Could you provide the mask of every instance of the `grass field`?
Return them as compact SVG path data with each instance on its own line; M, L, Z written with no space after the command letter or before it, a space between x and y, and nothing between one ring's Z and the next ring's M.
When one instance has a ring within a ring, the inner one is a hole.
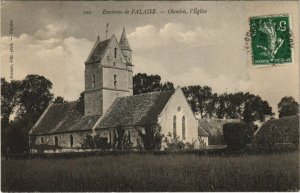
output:
M11 160L2 160L2 181L1 190L4 191L111 191L295 191L299 190L299 154L297 150L296 152L266 155L238 155L226 157L214 156L180 155L176 154L172 155L112 155L67 159L33 159Z

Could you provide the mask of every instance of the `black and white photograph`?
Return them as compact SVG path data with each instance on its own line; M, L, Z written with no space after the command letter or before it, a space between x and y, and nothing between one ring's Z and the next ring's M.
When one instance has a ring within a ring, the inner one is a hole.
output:
M70 0L44 1L1 0L1 165L1 192L296 192L300 192L299 169L299 76L299 0L283 1L112 1L80 1Z

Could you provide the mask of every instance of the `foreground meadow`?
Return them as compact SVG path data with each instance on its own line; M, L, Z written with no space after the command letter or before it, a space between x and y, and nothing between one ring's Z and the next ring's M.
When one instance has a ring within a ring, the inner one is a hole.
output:
M115 191L291 191L299 190L299 156L298 151L294 152L266 155L256 155L214 156L181 155L177 154L165 155L112 155L67 159L39 159L5 160L2 161L2 181L1 190L4 191Z

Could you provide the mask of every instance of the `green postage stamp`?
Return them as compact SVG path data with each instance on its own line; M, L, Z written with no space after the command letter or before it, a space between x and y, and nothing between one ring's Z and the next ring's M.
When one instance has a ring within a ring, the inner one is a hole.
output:
M289 15L273 15L271 16L262 16L250 17L250 29L251 37L252 57L252 61L253 65L257 66L262 65L270 65L288 63L292 63L292 35L290 29L290 20Z

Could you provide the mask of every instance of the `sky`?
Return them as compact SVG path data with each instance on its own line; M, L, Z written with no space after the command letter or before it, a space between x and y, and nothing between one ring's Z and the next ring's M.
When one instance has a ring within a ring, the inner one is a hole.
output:
M258 2L250 1L225 1L157 2L140 2L136 1L128 2L119 2L107 1L103 2L91 1L74 2L70 1L34 1L5 1L1 7L1 76L9 80L10 74L10 43L13 42L14 52L13 51L14 61L13 73L14 79L22 79L29 74L37 74L45 76L53 83L53 91L56 96L61 96L70 101L78 99L79 95L84 89L84 64L98 36L102 41L106 39L106 24L109 23L108 38L114 33L119 40L123 26L125 28L133 54L134 73L158 74L162 77L162 81L172 81L176 86L199 85L208 85L217 93L244 91L259 95L272 106L273 112L277 113L277 104L283 96L292 96L299 102L299 47L293 47L293 62L285 65L262 67L253 67L251 59L251 49L245 47L246 43L245 38L249 28L249 17L274 14L286 13L290 15L294 46L299 44L299 12L298 1L262 1ZM104 9L108 11L120 11L136 9L157 9L157 14L103 14ZM196 14L167 14L171 10L190 10L195 8L208 11L206 13ZM10 21L13 22L13 36L10 40ZM91 11L91 14L83 14L84 11Z

